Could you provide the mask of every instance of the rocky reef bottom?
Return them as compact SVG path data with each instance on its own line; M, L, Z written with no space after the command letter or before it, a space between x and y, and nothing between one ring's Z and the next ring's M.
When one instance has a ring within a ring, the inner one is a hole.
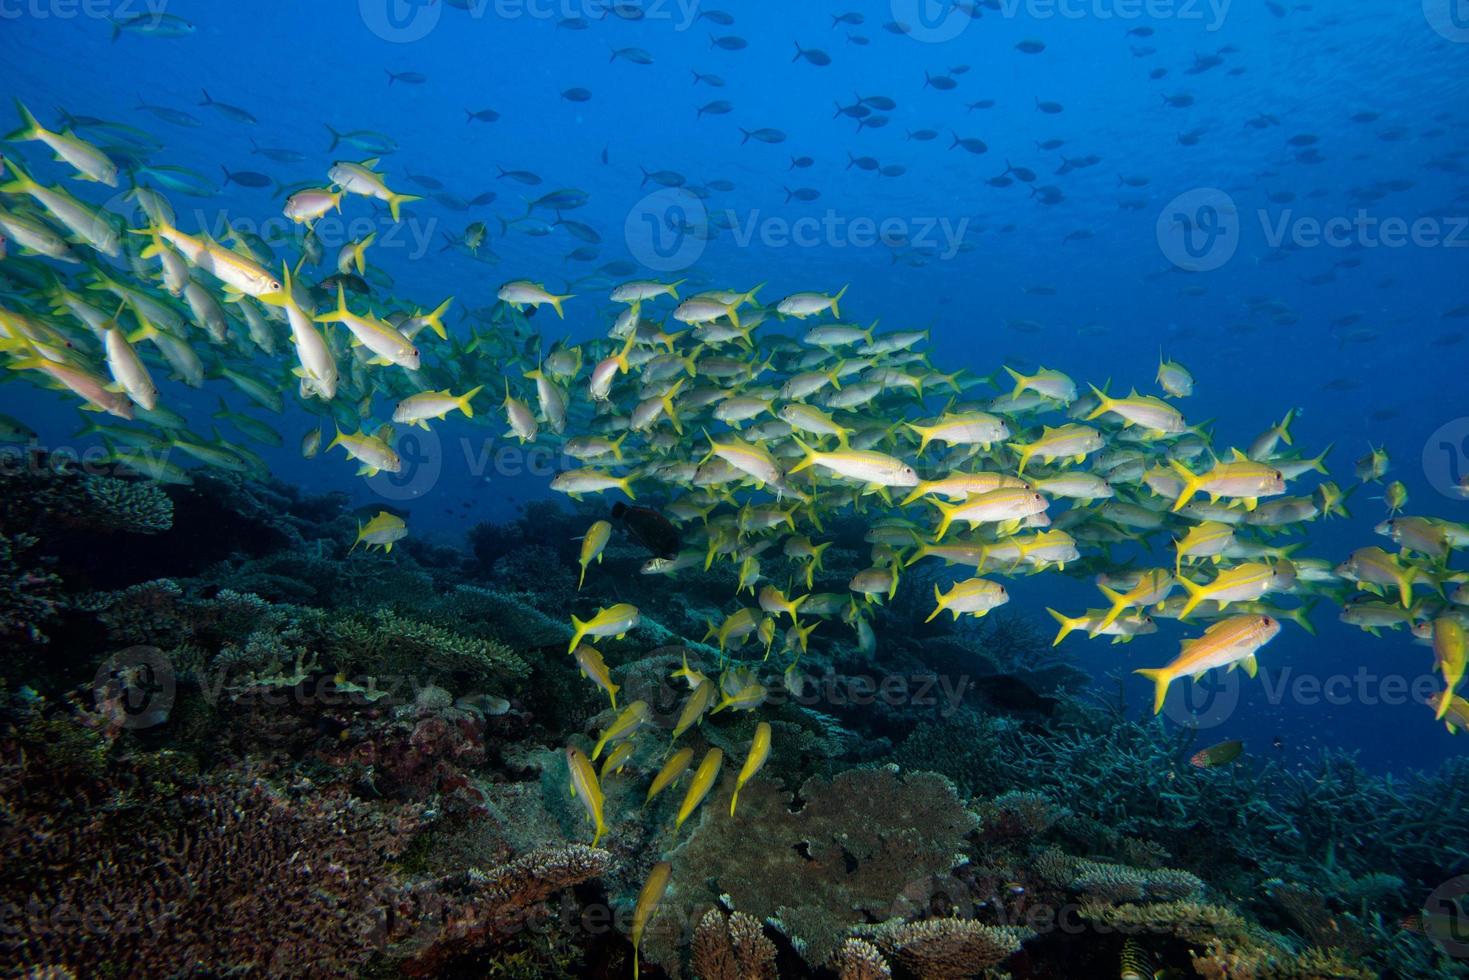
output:
M533 504L515 523L475 526L459 548L406 539L388 555L351 550L359 518L343 499L211 475L179 488L82 473L58 464L0 477L0 870L0 967L31 977L340 976L588 977L632 975L634 899L656 861L671 862L671 884L640 937L640 971L647 977L1113 977L1294 978L1469 977L1442 914L1422 912L1430 895L1461 908L1453 885L1469 867L1469 764L1455 762L1433 776L1380 779L1337 752L1292 770L1249 756L1215 769L1189 766L1199 734L1163 724L1056 655L1022 615L994 615L977 624L922 623L927 610L900 601L877 612L874 649L837 618L820 623L792 683L789 654L729 650L770 689L758 709L715 713L677 738L678 747L743 759L760 720L772 726L772 755L731 812L731 773L677 830L678 791L645 800L688 691L674 668L719 672L721 655L702 638L730 610L737 579L727 564L670 578L637 573L647 554L617 538L578 592L577 537L598 514ZM646 700L651 721L602 785L607 831L595 847L586 813L568 791L567 745L589 752L616 712L568 654L569 618L617 601L637 604L643 621L623 639L599 642L623 704ZM813 591L841 593L859 562L862 527L839 528Z

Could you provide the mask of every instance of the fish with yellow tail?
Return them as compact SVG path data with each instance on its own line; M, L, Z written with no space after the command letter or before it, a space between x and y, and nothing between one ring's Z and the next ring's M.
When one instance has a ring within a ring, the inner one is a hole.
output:
M1155 688L1154 709L1156 714L1161 712L1170 684L1176 679L1186 676L1197 677L1209 670L1242 666L1250 677L1254 677L1258 668L1255 654L1279 633L1281 626L1278 620L1268 615L1240 615L1216 622L1200 637L1183 642L1179 656L1166 666L1154 669L1146 668L1134 671L1154 682Z
M589 644L580 643L576 646L573 654L581 673L592 681L597 686L608 693L612 709L616 710L616 696L621 687L612 681L609 670L599 650Z
M21 128L5 137L5 142L40 141L56 155L56 159L72 166L77 172L78 179L98 182L111 187L117 186L118 167L103 151L70 133L59 133L48 129L38 122L26 106L17 99L16 106L22 122Z
M398 473L401 469L401 458L385 440L376 435L360 431L355 434L344 433L337 428L335 436L326 447L327 451L339 445L343 447L349 457L361 463L358 474L370 477L375 476L380 472Z
M649 707L646 701L637 700L627 706L604 731L594 747L590 760L596 760L600 755L602 750L609 742L629 739L645 723L649 720Z
M917 487L919 479L914 468L898 458L870 450L840 450L832 452L822 452L813 449L792 433L791 438L803 453L802 459L788 472L792 475L814 465L841 476L861 481L873 487Z
M1453 735L1469 727L1469 702L1447 690L1437 693L1428 699L1428 705L1434 710L1436 719L1443 721L1448 732Z
M736 785L731 797L730 808L730 816L734 817L739 791L761 770L770 755L772 730L770 724L762 721L757 725L749 752L737 778Z
M334 186L347 193L382 201L388 204L391 216L394 222L400 221L400 209L403 204L419 201L422 197L397 193L388 188L382 177L373 170L379 164L379 158L371 158L358 163L338 161L328 170L328 178Z
M365 541L366 549L370 551L374 546L379 547L386 553L391 553L394 543L406 537L408 533L406 523L402 518L387 511L380 511L365 526L359 521L356 539L349 553Z
M1111 635L1113 644L1130 642L1135 636L1157 633L1157 624L1151 616L1143 614L1124 615L1115 619L1105 627L1099 625L1109 611L1089 610L1081 616L1070 617L1048 606L1047 611L1058 623L1060 627L1052 645L1058 645L1073 631L1084 630L1093 638L1099 635Z
M582 538L579 557L580 573L578 584L578 591L583 586L587 568L594 559L600 564L603 552L611 536L612 528L610 522L602 519L592 524Z
M1292 585L1295 579L1294 567L1288 560L1274 563L1260 562L1247 562L1222 571L1210 582L1201 585L1183 576L1176 580L1188 594L1188 598L1180 610L1178 617L1182 621L1204 601L1216 602L1219 609L1224 609L1232 602L1244 602L1258 599L1271 592L1284 590Z
M1102 583L1098 586L1112 604L1107 614L1095 627L1099 633L1113 622L1127 609L1145 607L1162 601L1171 592L1176 579L1164 569L1153 569L1142 574L1135 585L1123 594Z
M1432 622L1432 640L1435 659L1435 668L1442 673L1446 684L1445 696L1440 701L1434 717L1442 721L1451 704L1451 698L1464 676L1466 664L1466 641L1464 628L1459 620L1450 615L1440 615Z
M672 754L666 761L654 779L647 792L645 799L645 805L650 802L664 790L675 783L687 770L692 761L694 750L690 747L685 747Z
M947 595L934 583L935 608L924 622L930 622L947 609L956 622L963 613L982 618L991 610L1008 602L1009 596L1004 586L992 581L980 578L973 578L953 584Z
M393 415L393 422L416 425L424 429L429 429L427 419L444 420L452 410L458 409L470 420L474 415L471 400L483 390L483 386L475 386L459 396L454 396L447 390L431 390L409 396L398 404Z
M1043 426L1041 436L1029 443L1013 442L1005 444L1020 457L1016 475L1022 475L1031 459L1036 458L1048 463L1058 460L1068 460L1077 464L1083 462L1089 454L1104 447L1103 435L1096 429L1081 424L1068 424L1058 427Z
M697 769L678 811L674 828L676 832L711 791L719 775L723 761L723 751L718 748L711 748L705 755Z
M621 639L640 623L640 612L636 606L626 603L620 603L609 607L602 608L590 619L583 621L572 615L571 620L573 635L568 648L569 653L575 651L585 635L597 638L610 637Z
M1251 460L1236 448L1230 460L1217 461L1209 471L1203 474L1196 474L1177 459L1169 459L1169 465L1183 481L1183 486L1171 509L1176 514L1199 492L1207 493L1212 501L1227 497L1240 502L1247 511L1255 510L1259 498L1283 494L1286 488L1283 474L1273 464Z
M1138 427L1156 439L1184 433L1188 428L1182 414L1170 404L1156 397L1140 395L1134 390L1126 398L1114 398L1092 385L1092 392L1099 404L1085 417L1087 421L1095 420L1110 413L1120 417L1127 428Z
M604 818L604 798L596 772L587 756L579 749L574 746L569 746L564 750L570 774L571 794L580 800L595 828L592 846L596 847L606 829Z
M700 721L709 708L718 692L718 688L714 681L706 677L697 684L682 709L672 732L672 738L676 739L685 731Z
M519 309L529 306L534 308L544 304L552 306L559 318L564 319L563 302L568 299L573 298L573 294L552 294L541 284L525 280L516 280L503 284L497 292L497 299Z
M1396 588L1403 609L1411 608L1412 585L1416 577L1415 569L1403 565L1397 557L1376 546L1358 548L1343 562L1334 569L1336 575L1354 582L1362 589L1380 595L1388 588Z
M667 889L671 876L671 862L661 861L654 865L637 898L634 908L630 937L634 950L634 980L639 980L639 945L647 925L653 916Z
M622 348L599 361L592 370L589 382L589 395L594 402L606 402L609 398L613 382L619 374L627 373L630 368L629 358L637 340L637 332L632 330L627 337Z

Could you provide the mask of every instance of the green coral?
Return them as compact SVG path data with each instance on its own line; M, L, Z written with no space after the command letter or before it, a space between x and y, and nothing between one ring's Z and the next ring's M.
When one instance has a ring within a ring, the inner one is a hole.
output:
M496 640L465 635L438 625L403 616L386 608L369 615L351 614L330 623L323 656L341 671L428 679L432 675L437 682L458 690L482 690L508 678L523 678L531 672L528 664L513 650Z

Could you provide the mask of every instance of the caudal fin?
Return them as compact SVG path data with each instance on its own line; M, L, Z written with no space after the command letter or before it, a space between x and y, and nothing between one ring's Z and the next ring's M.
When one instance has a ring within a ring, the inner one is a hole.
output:
M573 615L570 617L573 628L573 636L568 648L568 653L574 653L581 640L585 634L588 624L578 619Z
M1183 485L1171 511L1177 513L1191 499L1201 486L1201 479L1178 460L1169 460L1169 465L1183 480Z
M1083 617L1071 618L1052 608L1047 607L1047 611L1058 623L1061 627L1053 641L1053 647L1058 645L1071 632L1081 627L1085 621Z
M1166 699L1168 688L1173 678L1164 668L1150 669L1145 668L1136 670L1133 672L1145 676L1155 684L1154 705L1154 715L1160 713Z

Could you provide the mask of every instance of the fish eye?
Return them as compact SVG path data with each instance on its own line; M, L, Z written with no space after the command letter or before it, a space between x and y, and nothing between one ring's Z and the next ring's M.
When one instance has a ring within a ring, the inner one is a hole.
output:
M1268 616L1264 616L1262 619L1263 625L1268 627L1274 625L1274 622L1272 618Z
M1274 478L1278 480L1282 480L1284 479L1282 471L1276 470L1274 473Z

